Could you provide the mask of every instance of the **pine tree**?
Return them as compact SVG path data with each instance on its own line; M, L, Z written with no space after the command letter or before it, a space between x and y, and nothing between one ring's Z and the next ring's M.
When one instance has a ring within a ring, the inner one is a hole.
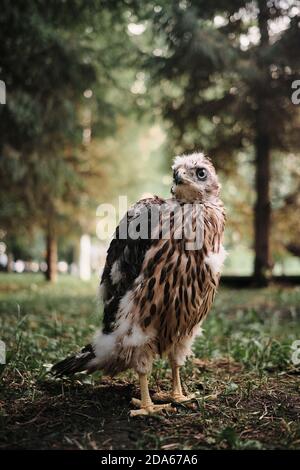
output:
M166 120L170 122L170 140L178 151L202 149L215 157L223 168L231 165L239 149L253 149L255 156L255 179L256 201L254 209L254 247L255 251L254 278L257 284L265 285L270 277L272 268L270 248L271 214L270 187L270 165L272 156L279 149L282 155L299 147L299 132L298 111L291 101L292 82L299 77L300 65L298 50L300 38L299 9L295 2L282 2L262 0L252 2L236 0L207 2L200 1L181 1L148 2L148 7L137 13L141 21L148 21L154 33L151 45L147 51L146 67L153 79L153 84L158 84L161 90L158 106Z
M124 34L118 2L95 0L91 2L68 1L3 3L0 21L0 78L5 81L7 90L7 104L0 107L0 205L1 227L11 235L23 233L40 226L45 234L48 266L47 279L54 280L56 276L57 242L58 235L81 230L80 226L87 223L94 202L87 197L95 179L104 177L100 162L96 155L91 159L83 138L84 130L101 137L113 132L115 115L119 110L121 101L117 94L114 78L124 61L119 50L126 50L120 39ZM113 21L116 35L111 35ZM109 9L112 5L116 7L111 15ZM86 113L90 116L88 124L85 118Z

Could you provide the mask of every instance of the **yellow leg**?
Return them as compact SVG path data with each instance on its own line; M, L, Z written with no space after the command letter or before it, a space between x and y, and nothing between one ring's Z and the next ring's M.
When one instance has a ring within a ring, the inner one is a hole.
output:
M181 402L188 401L196 397L194 394L184 395L182 389L180 375L180 367L177 365L173 363L172 366L172 396L174 401Z
M170 394L163 392L157 392L153 398L157 400L164 401L170 401L174 403L182 403L193 400L196 396L194 394L184 395L182 389L180 375L180 366L176 365L172 360L171 364L172 370L172 393Z
M131 417L142 415L149 415L162 412L164 410L171 411L175 411L170 404L158 405L154 405L149 394L148 379L146 374L139 374L140 385L141 393L141 400L133 398L132 403L141 409L135 410L131 410L130 415Z

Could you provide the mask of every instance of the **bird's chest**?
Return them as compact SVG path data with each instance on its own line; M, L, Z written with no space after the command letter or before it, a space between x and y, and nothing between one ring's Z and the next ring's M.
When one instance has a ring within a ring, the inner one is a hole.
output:
M206 316L213 302L219 278L219 274L224 256L224 252L221 242L222 233L221 229L222 225L216 222L214 218L204 218L202 237L197 239L197 233L193 231L188 233L188 237L177 239L175 231L169 240L161 240L148 251L143 268L143 278L137 285L135 296L135 303L139 309L142 327L148 330L153 327L155 331L159 332L159 336L169 342L175 341L190 333L195 325L199 324Z
M195 326L203 321L210 309L213 302L218 284L219 277L219 273L213 269L210 263L210 258L205 257L203 253L190 253L185 264L185 273L182 279L182 283L179 287L179 297L181 301L180 310L180 321L178 325L180 331L186 331L189 333Z
M226 252L222 244L223 228L223 220L216 221L214 216L204 222L203 243L201 248L197 250L193 250L185 253L184 257L187 261L183 262L182 270L184 273L183 282L184 286L183 288L184 292L182 306L185 312L181 317L185 326L190 332L194 326L202 322L208 314L213 302L219 282L220 275L224 261L226 256Z

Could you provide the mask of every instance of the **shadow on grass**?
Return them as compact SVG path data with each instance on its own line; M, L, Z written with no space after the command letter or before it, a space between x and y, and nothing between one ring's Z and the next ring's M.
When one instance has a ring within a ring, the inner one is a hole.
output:
M104 382L99 386L93 386L76 382L56 382L47 380L38 384L38 398L31 400L25 398L14 403L10 402L9 416L2 412L1 422L5 422L6 431L2 434L0 447L5 448L55 449L68 448L86 449L133 448L140 437L139 423L130 421L128 416L130 400L133 392L133 386L125 382Z
M239 364L224 360L220 361L196 361L184 383L191 390L198 388L198 405L192 409L183 406L177 407L177 412L160 416L129 418L130 403L132 396L137 397L139 393L136 383L130 383L126 376L114 379L102 378L100 384L94 385L86 384L79 380L55 381L51 379L39 380L32 384L32 393L29 393L29 384L24 388L25 376L12 386L8 375L4 376L4 401L0 410L0 448L29 449L133 449L137 448L156 449L252 449L299 448L300 438L299 417L300 413L299 377L288 374L280 376L276 374L260 375L244 370ZM170 376L167 374L159 380L159 386L163 391L170 388ZM199 387L200 381L204 381L205 387ZM150 392L157 391L155 387Z

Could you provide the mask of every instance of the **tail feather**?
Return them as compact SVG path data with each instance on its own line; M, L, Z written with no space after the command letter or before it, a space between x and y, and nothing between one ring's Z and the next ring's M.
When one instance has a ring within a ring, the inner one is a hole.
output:
M89 344L82 349L77 355L70 356L54 365L51 369L52 374L57 377L61 377L65 375L71 375L77 372L80 372L88 369L88 366L91 360L92 360L96 357L93 348L91 344Z

